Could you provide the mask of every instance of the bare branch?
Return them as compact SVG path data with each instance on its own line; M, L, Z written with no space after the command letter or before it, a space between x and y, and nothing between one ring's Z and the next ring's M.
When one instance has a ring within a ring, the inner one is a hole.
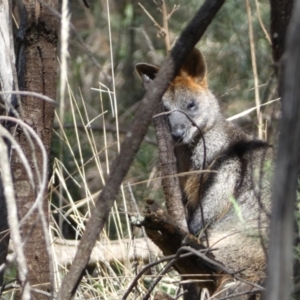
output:
M122 144L120 152L112 167L110 175L101 193L94 209L88 222L79 247L69 272L64 278L57 298L61 300L66 300L70 299L76 290L92 250L98 237L106 222L120 186L138 150L152 117L153 113L170 82L175 76L186 58L201 37L212 20L223 4L225 0L207 0L202 6L193 19L182 33L179 39L154 80L152 89L147 91L142 101L141 107L137 113L133 123L132 130L128 132L127 137Z
M170 19L173 14L174 13L178 10L180 6L179 5L179 4L176 5L175 3L170 13L168 14L167 19Z
M138 5L142 8L145 13L154 24L160 31L163 31L163 29L156 21L153 17L141 3L138 3Z

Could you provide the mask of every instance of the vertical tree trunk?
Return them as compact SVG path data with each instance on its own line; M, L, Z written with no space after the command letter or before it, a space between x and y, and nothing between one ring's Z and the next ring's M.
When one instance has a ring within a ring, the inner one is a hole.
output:
M13 41L11 11L11 1L7 0L0 1L0 75L0 91L9 91L13 90L15 71L14 64L15 66L15 57ZM1 170L0 177L0 266L6 262L6 258L8 251L9 237L7 217L6 199L5 198L2 180L3 170ZM8 114L9 106L12 100L12 94L3 94L0 98L0 116ZM3 284L4 270L0 272L0 288ZM5 124L1 122L0 126Z
M300 132L300 88L299 84L300 70L300 21L299 17L300 13L300 1L295 1L295 6L287 34L286 48L283 61L282 92L282 117L279 130L280 132L273 191L273 203L268 265L268 273L266 291L264 299L273 300L285 300L290 299L290 293L292 285L292 275L294 215L296 196L297 180L299 169L300 156L299 154Z
M282 55L284 51L285 41L287 29L290 19L293 6L294 0L270 0L270 30L272 42L272 45L273 61L274 59L276 74L278 70L278 64Z
M57 48L59 21L58 18L45 6L38 1L32 0L23 0L23 7L22 18L18 35L19 49L17 56L17 70L20 90L36 92L46 95L55 100L56 94L57 64L56 52ZM42 290L49 292L52 288L50 282L49 258L46 246L42 223L37 210L35 210L21 227L22 231L22 237L25 242L24 249L29 271L28 278L30 285ZM17 197L18 211L20 220L24 217L35 201L37 193L40 183L37 174L42 172L43 168L42 161L42 153L34 141L34 150L32 147L21 127L17 126L15 133L15 138L22 148L25 153L34 176L35 189L31 188L30 184L22 163L14 151L12 154L12 169L14 176L16 199ZM48 154L50 148L54 115L54 104L53 104L32 96L22 96L19 111L22 120L33 128L41 139L45 147ZM48 222L49 209L45 189L43 203L43 210ZM45 3L50 7L56 10L58 9L58 0L45 0ZM48 299L48 297L36 294L35 299Z

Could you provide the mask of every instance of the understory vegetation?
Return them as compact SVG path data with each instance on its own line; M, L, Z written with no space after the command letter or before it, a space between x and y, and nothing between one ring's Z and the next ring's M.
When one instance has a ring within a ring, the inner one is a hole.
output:
M91 1L89 10L81 1L69 1L69 8L71 25L69 39L60 41L67 44L68 50L63 56L67 63L62 71L58 88L65 87L64 101L57 104L52 145L50 153L49 196L51 209L50 226L54 267L55 285L57 290L74 254L90 214L111 170L112 163L120 149L120 145L126 134L139 107L144 91L134 69L135 63L142 62L160 65L182 30L200 5L199 1L166 0L168 31L164 25L164 18L160 1L120 1L99 0ZM277 139L277 122L280 117L280 104L277 92L277 79L274 69L269 31L270 6L268 0L232 0L226 2L197 46L203 54L206 61L210 88L219 100L225 116L254 136L259 136L274 145ZM157 145L154 129L151 125L116 199L105 228L102 232L74 299L121 299L143 266L155 260L161 259L162 255L149 239L143 244L139 238L146 238L143 230L132 227L130 220L132 216L137 217L143 212L145 198L154 199L164 205L164 197L161 185ZM162 279L155 289L164 291L173 296L179 295L178 282L185 280L172 270L163 275L164 262L151 267L138 281L127 299L142 299L155 279L161 275ZM16 279L15 269L12 265L6 272L6 282ZM2 293L5 299L14 299L13 285Z

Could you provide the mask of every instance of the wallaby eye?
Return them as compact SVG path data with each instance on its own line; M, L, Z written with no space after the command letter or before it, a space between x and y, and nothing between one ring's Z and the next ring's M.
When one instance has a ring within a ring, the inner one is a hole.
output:
M195 100L194 99L190 101L187 105L187 109L192 111L197 109L197 104Z

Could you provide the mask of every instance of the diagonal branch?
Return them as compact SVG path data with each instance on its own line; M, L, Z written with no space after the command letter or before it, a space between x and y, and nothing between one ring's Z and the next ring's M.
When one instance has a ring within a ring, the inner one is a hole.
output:
M112 171L101 193L94 209L88 222L80 244L72 265L69 272L64 278L57 298L61 300L69 300L75 292L80 281L85 267L88 263L89 257L97 239L107 220L120 186L124 178L127 173L134 158L145 135L154 111L172 79L173 79L188 55L199 40L214 17L225 1L226 0L206 0L194 17L182 33L170 54L165 60L163 65L153 83L152 89L147 91L141 102L142 103L133 123L132 130L127 133L127 136L121 146L120 154L117 157L112 167Z

